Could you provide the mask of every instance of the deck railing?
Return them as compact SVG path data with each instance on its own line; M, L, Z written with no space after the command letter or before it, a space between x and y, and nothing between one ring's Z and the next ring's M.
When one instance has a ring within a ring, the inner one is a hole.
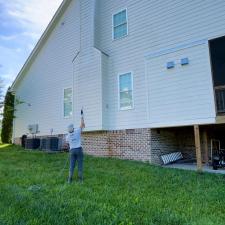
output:
M219 87L215 87L216 102L217 112L218 114L222 114L225 113L225 86L217 86Z

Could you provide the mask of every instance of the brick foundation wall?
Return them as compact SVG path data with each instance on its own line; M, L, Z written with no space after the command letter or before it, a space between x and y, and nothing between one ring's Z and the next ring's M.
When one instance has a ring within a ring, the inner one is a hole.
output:
M144 161L150 161L151 154L150 141L150 133L151 135L150 129L131 129L129 130L106 131L90 132L84 132L82 135L82 145L85 153L92 155L104 157L115 157L123 159L135 160ZM15 138L14 141L15 144L21 145L20 138ZM64 135L57 135L64 140ZM41 138L44 136L39 136L37 137Z
M162 164L162 162L160 156L164 154L167 154L172 152L179 151L179 146L177 140L177 138L175 133L169 130L163 129L151 129L151 163L156 164Z
M123 159L136 160L143 161L147 161L154 164L162 164L160 156L171 152L180 151L186 159L191 159L195 158L195 148L193 127L181 127L183 128L153 129L146 129L148 128L124 130L110 131L84 132L82 135L82 145L85 153L92 155L104 157L115 157ZM21 144L20 138L16 138L14 141L15 144ZM58 135L58 137L65 139L65 135ZM210 144L209 140L207 144Z
M150 129L133 129L131 130L126 130L98 132L88 132L83 134L83 145L84 151L88 154L99 156L110 157L117 157L122 159L126 159L144 161L150 161L151 154L150 153Z
M194 130L193 125L189 127L170 128L166 129L151 129L151 153L152 163L161 164L162 162L160 158L160 155L169 153L177 151L181 152L185 160L186 159L196 159L195 141L194 138ZM211 129L201 128L200 129L201 146L202 154L202 160L204 161L205 156L205 152L203 140L203 130L206 130L207 132L208 151L208 155L210 155L210 138L214 138L213 133Z
M193 127L182 127L180 128L156 129L152 129L151 132L151 153L152 163L158 164L162 164L162 162L160 156L164 154L168 154L169 153L178 151L182 153L184 159L195 159L196 157L195 151L194 132Z
M194 128L192 127L188 127L184 128L179 128L176 130L176 134L179 147L179 151L181 151L185 159L195 159L196 157L195 143L194 136Z

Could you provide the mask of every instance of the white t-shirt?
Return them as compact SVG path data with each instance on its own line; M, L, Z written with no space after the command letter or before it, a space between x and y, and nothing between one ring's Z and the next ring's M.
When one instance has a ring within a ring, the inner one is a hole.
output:
M67 142L69 143L70 149L77 148L81 147L81 133L82 129L80 128L76 128L78 129L73 129L75 130L71 133L68 133L66 139Z

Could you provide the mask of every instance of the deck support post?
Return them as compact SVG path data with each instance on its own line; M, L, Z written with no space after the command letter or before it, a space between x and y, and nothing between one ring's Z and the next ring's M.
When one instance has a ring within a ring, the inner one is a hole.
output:
M196 154L197 162L197 170L198 172L202 172L202 164L201 149L200 134L199 127L198 125L194 125L194 129L195 143Z
M208 145L207 132L205 129L203 132L203 141L204 155L204 160L207 164L209 160L208 149Z

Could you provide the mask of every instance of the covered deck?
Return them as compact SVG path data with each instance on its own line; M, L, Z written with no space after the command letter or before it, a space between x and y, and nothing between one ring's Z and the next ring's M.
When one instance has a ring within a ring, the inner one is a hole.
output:
M163 142L163 146L166 146L158 152L159 157L161 161L163 167L172 168L201 171L214 173L225 174L225 124L212 124L210 125L197 125L186 127L167 128L163 129L157 129L156 131L159 136L159 141ZM168 154L174 152L182 152L183 160L173 162L163 165L162 156Z

